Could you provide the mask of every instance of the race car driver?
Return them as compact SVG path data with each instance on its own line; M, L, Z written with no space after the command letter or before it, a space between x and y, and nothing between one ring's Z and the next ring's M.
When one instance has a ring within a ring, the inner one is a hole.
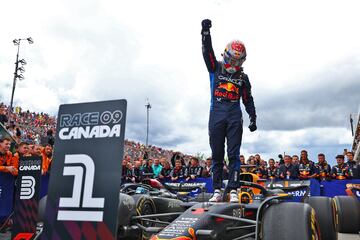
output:
M230 202L238 202L238 196L236 190L239 187L238 182L238 178L240 170L240 159L239 159L243 128L242 126L243 122L240 104L240 98L242 98L243 103L250 118L250 124L249 128L251 132L257 130L256 121L256 113L253 98L251 92L251 86L248 77L243 71L242 65L246 58L246 50L244 45L241 41L235 40L226 45L222 61L217 61L212 46L210 31L212 25L211 20L207 19L202 21L202 28L201 32L202 38L202 50L205 63L210 74L210 82L211 98L209 122L209 139L212 152L213 166L213 183L214 193L212 197L209 201L213 202L217 202L221 200L221 194L220 190L222 185L223 176L222 172L224 164L224 150L225 138L227 143L227 153L229 161L229 176L228 187L230 190Z

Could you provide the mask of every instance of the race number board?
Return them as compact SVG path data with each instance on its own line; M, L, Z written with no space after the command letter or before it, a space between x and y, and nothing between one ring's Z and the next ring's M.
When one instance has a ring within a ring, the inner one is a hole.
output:
M19 171L17 179L15 199L14 216L14 224L12 230L12 238L10 238L14 240L21 239L31 239L34 235L36 231L36 227L38 219L38 203L39 201L42 160L42 158L33 156L34 157L20 157L19 164Z
M116 237L120 183L121 179L121 162L123 157L126 111L127 104L126 100L109 101L75 104L61 105L58 114L54 153L47 200L44 232L41 239L115 239Z

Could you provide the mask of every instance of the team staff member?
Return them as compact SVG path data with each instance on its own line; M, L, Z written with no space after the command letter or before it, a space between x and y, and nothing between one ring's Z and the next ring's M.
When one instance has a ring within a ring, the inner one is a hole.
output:
M187 181L191 179L194 180L197 178L202 176L203 167L199 165L199 159L195 157L192 157L190 166L185 170L187 170L185 174L186 175L186 179Z
M292 179L290 180L298 179L298 170L297 166L292 164L292 160L291 156L287 155L285 155L284 158L284 164L280 166L279 171L279 176L281 179L288 180Z
M279 177L279 168L277 168L275 164L275 160L271 158L270 160L269 158L269 168L268 166L266 176L263 177L270 179L275 179Z
M15 166L14 168L13 162L13 158L12 153L8 150L10 150L11 141L10 139L5 137L5 138L0 139L0 171L3 172L8 172L12 174L12 175L16 175L17 174L17 170Z
M171 178L171 174L170 176L172 169L169 162L167 161L166 161L163 163L164 165L159 176L159 179L162 180L170 180Z
M306 150L302 150L301 153L300 158L299 169L298 167L299 173L299 178L302 179L306 179L315 178L317 175L317 170L315 166L314 162L308 159L308 154Z
M141 161L138 160L134 162L133 175L136 183L142 182L141 181L141 175L142 177L141 168Z
M347 152L346 154L347 160L346 164L348 165L349 169L349 171L350 177L355 178L360 178L360 165L355 162L357 161L354 161L354 153L352 152Z
M336 157L337 165L333 166L331 176L336 179L343 180L349 178L348 164L344 163L344 155L337 155Z
M325 155L323 153L319 153L318 156L318 163L316 165L317 170L318 174L318 178L321 180L324 180L330 178L331 172L331 167L327 162L325 159Z
M205 167L203 169L203 177L211 177L212 175L212 160L211 158L207 158L205 162Z
M242 137L243 127L242 113L240 107L240 98L242 98L246 110L250 117L250 131L254 131L257 129L256 122L256 113L253 98L251 94L251 85L248 77L243 71L242 65L246 58L246 52L244 44L238 40L230 42L226 47L224 52L222 61L217 61L212 46L210 31L212 24L209 19L202 20L202 28L201 32L202 38L202 50L207 69L210 74L210 81L211 99L209 123L209 134L210 146L212 151L213 171L213 180L214 196L208 201L215 202L221 201L221 194L220 190L222 185L223 174L225 138L227 143L227 153L229 161L229 179L227 187L231 189L230 194L230 202L238 202L238 195L236 190L239 186L238 182L240 169L240 161L239 156Z
M263 162L260 162L260 165L257 166L254 173L260 178L266 178L267 172L266 167Z
M175 166L172 170L171 174L170 174L172 182L173 181L175 181L185 177L185 167L182 166L182 162L181 159L176 159L175 162Z
M125 182L129 183L133 182L134 184L135 180L135 177L132 164L130 163L132 162L127 162L126 169L126 171Z

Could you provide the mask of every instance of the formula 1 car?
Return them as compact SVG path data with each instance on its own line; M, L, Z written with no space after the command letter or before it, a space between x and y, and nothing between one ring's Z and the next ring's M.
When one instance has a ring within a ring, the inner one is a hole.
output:
M164 185L154 179L149 179L143 183L126 183L120 186L119 200L118 237L120 239L148 239L152 234L142 230L144 227L148 228L158 224L170 223L172 221L181 213L193 205L195 201L198 202L202 202L206 201L210 198L210 194L203 192L194 197L190 196L190 192L196 190L205 191L201 186L182 183L176 185L168 184ZM44 219L47 195L40 200L39 207L39 219L37 235L41 234L43 226L42 222ZM156 219L153 218L137 220L132 217L156 214Z
M240 203L215 203L188 201L182 201L176 198L176 194L170 195L164 191L156 189L151 189L147 192L138 193L138 189L149 187L141 185L129 185L121 190L127 194L120 192L118 228L118 239L125 239L129 240L144 239L160 240L164 239L181 240L219 239L226 240L255 239L270 240L275 239L279 240L286 239L298 240L317 239L337 239L338 230L356 233L360 228L360 212L359 201L354 198L345 196L332 198L322 197L312 197L304 196L304 202L285 202L293 196L285 193L283 188L266 188L258 183L259 179L254 178L250 181L243 180L250 175L242 175L241 186L239 190L240 198ZM243 193L242 188L247 188L246 192L251 191L250 198L241 199ZM44 211L44 198L40 203L40 216ZM300 187L294 187L290 189L295 190ZM227 196L225 188L224 196ZM38 235L42 234L40 229Z
M253 181L263 183L263 180L259 179L252 175L243 174L241 179L252 177L252 181L240 181L242 187L239 189L240 203L230 203L226 202L220 203L195 203L182 213L173 212L168 215L180 214L177 218L170 223L157 221L168 214L160 214L138 215L131 218L135 220L153 219L153 225L145 226L138 222L134 224L147 236L153 234L150 239L157 240L170 239L174 240L211 239L249 239L301 239L337 239L338 231L345 232L358 233L360 224L359 218L360 214L359 203L356 199L342 196L333 199L326 197L309 197L307 193L303 197L302 202L285 202L293 196L284 191L295 191L305 186L280 188L276 187L267 188ZM139 235L130 239L142 239ZM224 201L227 197L225 188ZM350 226L346 230L343 226Z

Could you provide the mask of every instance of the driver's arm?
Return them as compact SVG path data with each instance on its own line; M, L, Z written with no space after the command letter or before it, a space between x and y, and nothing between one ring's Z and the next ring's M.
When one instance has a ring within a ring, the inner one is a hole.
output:
M212 43L210 34L211 22L209 19L206 19L202 21L202 28L201 32L202 38L202 51L204 60L208 70L210 73L214 73L217 66L217 61L212 47Z
M243 74L244 81L244 85L242 89L242 95L241 93L242 99L242 101L245 107L245 109L249 116L250 120L250 122L256 122L256 111L253 98L251 91L251 85L248 76L245 74Z

